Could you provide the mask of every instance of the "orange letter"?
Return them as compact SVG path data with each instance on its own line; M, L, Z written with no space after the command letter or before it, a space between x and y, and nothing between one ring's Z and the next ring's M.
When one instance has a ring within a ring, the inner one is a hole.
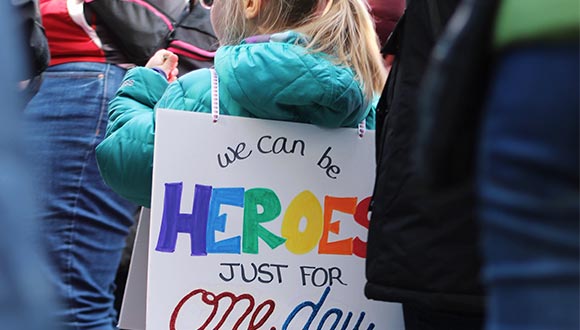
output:
M345 213L354 214L356 207L357 197L347 198L342 198L330 196L325 196L324 207L324 227L318 250L319 254L329 254L348 255L352 254L352 238L332 242L328 242L329 231L335 234L339 234L340 230L340 221L331 222L333 211L336 210Z

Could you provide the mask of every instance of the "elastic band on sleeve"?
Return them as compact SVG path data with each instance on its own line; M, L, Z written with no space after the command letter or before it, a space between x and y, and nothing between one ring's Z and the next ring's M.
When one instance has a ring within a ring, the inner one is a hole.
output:
M160 74L161 75L166 79L167 79L167 73L166 75L165 71L158 67L154 67L150 69Z

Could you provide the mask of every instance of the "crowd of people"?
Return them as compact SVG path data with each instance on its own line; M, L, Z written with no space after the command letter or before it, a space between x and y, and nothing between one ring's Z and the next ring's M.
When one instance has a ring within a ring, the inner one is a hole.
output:
M214 30L206 35L218 41L216 54L184 70L182 52L161 44L145 62L128 52L117 31L106 24L109 18L83 0L25 0L0 4L0 32L6 45L0 51L5 122L0 141L0 229L0 323L8 329L43 330L117 330L116 284L120 262L140 207L150 207L156 110L166 108L211 113L212 76L219 76L221 111L227 115L309 123L325 127L356 127L362 122L376 133L376 173L370 212L364 293L368 299L402 303L406 330L536 329L573 330L580 329L580 135L580 6L577 0L302 0L230 0L150 1L172 15L186 15L196 9L210 12L199 17ZM127 25L137 31L153 27L127 13ZM117 6L113 0L101 6Z

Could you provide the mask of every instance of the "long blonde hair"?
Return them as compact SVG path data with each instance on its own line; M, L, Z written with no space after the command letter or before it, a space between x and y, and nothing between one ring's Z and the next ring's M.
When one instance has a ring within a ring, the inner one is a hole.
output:
M370 14L366 0L327 0L327 6L322 14L318 9L320 0L266 0L258 17L254 20L245 19L242 0L218 0L221 11L214 24L220 32L218 36L221 45L228 45L237 44L247 37L257 34L266 34L291 30L302 33L310 38L307 48L314 52L323 52L333 56L337 65L343 65L351 68L364 91L365 96L370 100L375 95L380 93L386 80L386 72L380 52L379 40L375 30L374 22Z

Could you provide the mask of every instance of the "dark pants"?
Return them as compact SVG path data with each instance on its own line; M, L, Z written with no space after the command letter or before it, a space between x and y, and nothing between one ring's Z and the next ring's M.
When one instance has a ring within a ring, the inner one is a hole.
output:
M484 280L489 292L487 328L491 330L579 330L579 286L580 264L579 212L580 204L579 181L579 46L544 45L511 50L499 59L485 116L479 153L478 190L484 259Z
M405 330L478 330L483 328L484 321L482 315L469 315L453 313L440 312L420 307L416 305L403 304L403 309L405 325Z

